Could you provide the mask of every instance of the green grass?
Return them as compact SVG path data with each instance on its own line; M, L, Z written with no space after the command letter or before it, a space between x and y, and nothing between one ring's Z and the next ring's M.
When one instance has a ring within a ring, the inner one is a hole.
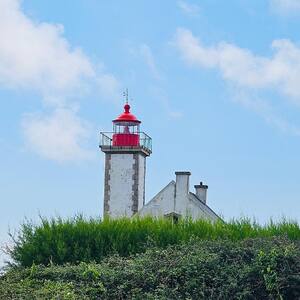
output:
M116 255L105 258L99 263L82 263L75 265L68 264L61 266L50 264L49 266L33 265L27 268L19 267L11 268L4 276L0 277L0 299L8 300L13 299L111 299L276 299L300 299L300 240L293 241L285 237L248 238L237 241L236 239L246 235L230 235L235 241L219 239L210 241L193 238L188 242L170 246L163 249L158 247L151 247L143 253L132 255L126 258ZM247 226L247 233L252 232L252 228L242 223L238 225L231 224L226 232L226 236L235 228ZM278 233L282 234L285 230L277 231L273 224L272 231L262 231L264 235ZM116 222L109 222L104 225L119 228ZM136 221L135 225L139 230L143 223ZM129 224L123 219L122 224ZM256 235L260 230L254 230ZM192 225L185 224L186 228Z
M300 239L300 231L299 224L295 222L282 221L277 223L271 222L263 226L246 219L237 220L226 223L222 222L213 223L203 220L194 221L190 220L181 220L175 225L169 219L137 218L125 218L113 220L109 219L85 219L80 216L68 219L56 218L48 220L42 217L39 225L28 222L22 224L18 235L14 239L13 247L9 251L14 265L29 267L33 264L41 264L45 265L54 264L60 265L66 263L77 264L81 262L100 262L104 258L114 254L125 257L137 253L142 253L148 248L154 246L161 248L186 242L195 237L202 240L225 240L237 241L249 238L265 238L283 236L295 241Z

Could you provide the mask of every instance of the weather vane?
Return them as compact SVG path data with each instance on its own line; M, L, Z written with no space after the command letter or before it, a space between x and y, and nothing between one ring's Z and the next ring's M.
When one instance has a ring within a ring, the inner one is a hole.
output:
M125 98L126 102L127 105L128 103L128 88L126 88L126 89L123 93L123 97Z

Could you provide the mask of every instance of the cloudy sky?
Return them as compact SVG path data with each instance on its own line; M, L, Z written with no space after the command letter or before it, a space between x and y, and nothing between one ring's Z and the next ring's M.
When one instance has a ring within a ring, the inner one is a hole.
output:
M122 92L127 87L133 112L142 120L143 130L153 137L153 153L147 163L147 196L148 200L173 178L175 170L192 171L191 186L202 181L209 185L208 204L226 219L244 216L255 218L261 222L286 217L300 221L299 183L300 169L300 0L239 0L225 1L211 0L187 1L183 0L149 1L133 0L121 1L71 0L62 1L16 0L0 0L0 197L1 201L0 220L0 242L6 242L8 228L13 231L24 218L38 220L38 215L68 217L80 212L88 216L101 216L103 189L103 154L98 150L99 131L111 131L111 120L121 112L123 103Z

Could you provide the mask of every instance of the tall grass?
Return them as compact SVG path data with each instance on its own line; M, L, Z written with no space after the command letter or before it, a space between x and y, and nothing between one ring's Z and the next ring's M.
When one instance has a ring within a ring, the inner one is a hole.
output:
M35 224L28 222L22 224L18 235L14 240L14 245L8 252L16 265L27 266L34 264L58 264L86 262L94 261L99 262L105 257L115 254L126 256L144 251L153 245L164 248L169 245L185 242L194 237L206 240L227 239L236 241L248 238L262 237L285 236L293 240L300 240L300 231L299 224L295 222L282 221L277 223L271 222L265 225L261 225L248 219L234 220L227 223L221 222L214 223L204 220L193 221L189 219L181 220L176 224L167 219L139 218L123 218L114 220L107 218L103 220L97 219L86 219L81 216L68 219L56 218L49 219L41 218L40 224Z

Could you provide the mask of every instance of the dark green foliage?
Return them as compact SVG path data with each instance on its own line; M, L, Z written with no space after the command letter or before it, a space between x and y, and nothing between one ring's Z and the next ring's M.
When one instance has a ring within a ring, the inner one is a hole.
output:
M100 264L92 263L82 263L74 265L57 266L53 265L48 267L33 265L29 268L17 267L10 269L0 280L0 299L149 299L300 299L300 246L299 241L292 241L287 238L278 237L272 238L245 239L240 241L224 240L206 241L195 238L186 243L170 246L164 249L153 247L141 254L137 254L126 258L115 255L105 259Z
M72 219L64 220L58 218L49 220L43 219L39 225L28 223L23 224L19 234L14 240L14 246L9 252L15 264L19 266L30 266L34 264L63 264L67 263L76 264L83 262L100 262L105 257L115 254L125 257L132 254L144 252L150 245L162 248L188 241L193 237L205 240L227 239L237 241L247 238L281 236L285 236L292 240L300 240L300 229L298 224L284 221L276 224L272 222L265 226L261 226L248 220L234 221L227 223L221 222L213 223L203 220L194 221L190 220L181 220L175 225L168 219L136 218L130 219L126 218L114 220L106 219L102 221L97 219L86 220L80 216Z

